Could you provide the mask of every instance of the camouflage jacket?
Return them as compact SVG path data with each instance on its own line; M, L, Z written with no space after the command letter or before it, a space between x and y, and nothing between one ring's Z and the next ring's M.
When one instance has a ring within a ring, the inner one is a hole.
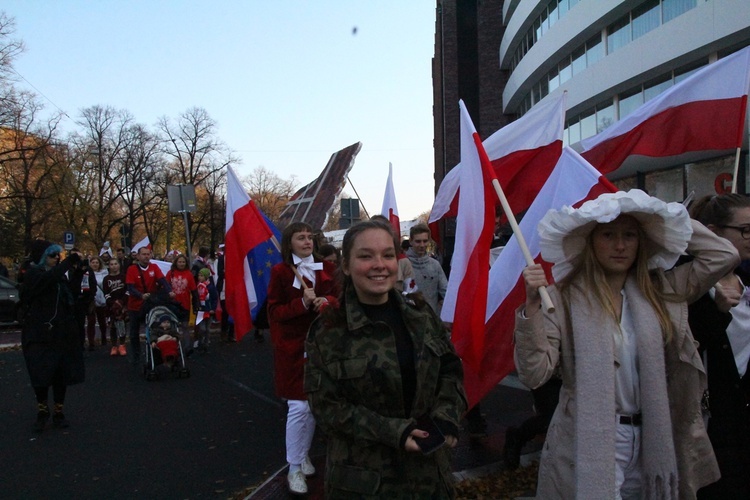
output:
M390 327L382 322L372 323L358 303L352 288L345 291L346 325L327 326L325 317L319 317L311 326L306 343L305 390L317 422L328 435L326 478L326 498L449 498L454 496L450 468L450 450L445 446L430 455L406 452L401 443L403 434L416 422L416 417L427 414L438 420L458 427L459 420L467 405L462 382L462 365L446 335L440 320L426 304L421 309L404 301L400 294L391 291L390 300L397 302L414 347L417 386L410 416L405 414L400 372L394 335Z

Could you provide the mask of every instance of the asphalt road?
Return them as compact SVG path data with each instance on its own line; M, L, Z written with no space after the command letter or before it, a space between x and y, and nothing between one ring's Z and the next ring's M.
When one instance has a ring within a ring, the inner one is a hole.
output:
M227 498L251 485L259 483L285 464L284 443L285 405L273 395L271 350L268 340L260 345L249 335L237 344L220 343L215 335L209 354L195 355L188 360L191 376L184 380L169 376L150 382L124 357L110 357L108 347L86 353L86 382L69 388L64 412L72 425L67 429L47 428L41 435L31 431L36 415L36 403L20 350L0 353L0 498L109 499L147 498L152 499ZM0 330L0 344L7 342L12 333ZM322 442L316 439L315 446L323 453Z

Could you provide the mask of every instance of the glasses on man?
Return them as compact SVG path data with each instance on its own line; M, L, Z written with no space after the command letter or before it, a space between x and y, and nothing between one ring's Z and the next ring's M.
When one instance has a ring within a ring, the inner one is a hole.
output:
M722 228L727 228L734 229L740 232L741 237L744 239L750 239L750 225L746 226L720 225L722 226L718 226Z

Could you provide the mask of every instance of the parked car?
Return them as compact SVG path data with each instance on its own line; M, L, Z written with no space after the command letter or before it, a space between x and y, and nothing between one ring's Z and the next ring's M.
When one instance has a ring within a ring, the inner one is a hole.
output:
M16 310L19 302L18 284L11 280L0 276L0 325L12 325L17 324Z

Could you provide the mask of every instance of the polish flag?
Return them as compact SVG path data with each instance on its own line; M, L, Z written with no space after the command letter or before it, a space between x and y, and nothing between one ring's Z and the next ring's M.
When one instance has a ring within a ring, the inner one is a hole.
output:
M245 191L233 170L229 166L227 174L227 198L225 248L225 293L227 310L234 322L237 341L252 329L253 314L265 299L272 266L281 261L278 249L274 245L275 235L264 216Z
M152 249L152 244L151 246L150 240L148 236L147 236L141 240L133 247L132 252L133 252L137 253L140 248L145 247Z
M489 271L489 283L482 349L482 359L478 370L468 363L464 363L464 382L470 406L475 404L509 373L514 369L513 352L513 334L515 322L515 311L525 300L525 288L521 271L527 266L523 254L514 235L509 241ZM536 262L545 263L541 260L537 224L549 209L560 209L563 205L577 206L606 192L618 191L606 178L572 149L565 147L556 165L519 224L530 251ZM552 277L546 265L548 280L552 283Z
M389 162L389 172L386 185L383 203L381 211L381 215L388 219L396 234L400 236L401 233L400 222L392 178L392 164Z
M558 99L545 99L520 118L497 131L483 142L484 149L492 164L493 169L514 213L520 213L527 209L551 172L561 152L565 115L565 105L567 94L563 93ZM444 217L452 217L457 215L459 179L461 162L449 171L441 183L432 208L429 221L433 238L437 241L437 222Z
M741 146L747 107L747 98L750 85L750 46L705 67L637 109L599 134L581 141L583 149L582 156L601 172L606 174L620 168L638 164L640 157L660 158L682 156L672 160L695 161L701 157L716 156L729 153ZM695 155L698 152L712 152L708 155Z
M451 266L451 272L440 318L452 324L451 339L464 364L476 372L481 368L484 334L484 313L486 309L489 272L489 253L494 231L494 218L497 199L492 183L494 176L493 169L463 101L459 101L461 126L460 144L461 148L461 158L459 204L455 245Z

